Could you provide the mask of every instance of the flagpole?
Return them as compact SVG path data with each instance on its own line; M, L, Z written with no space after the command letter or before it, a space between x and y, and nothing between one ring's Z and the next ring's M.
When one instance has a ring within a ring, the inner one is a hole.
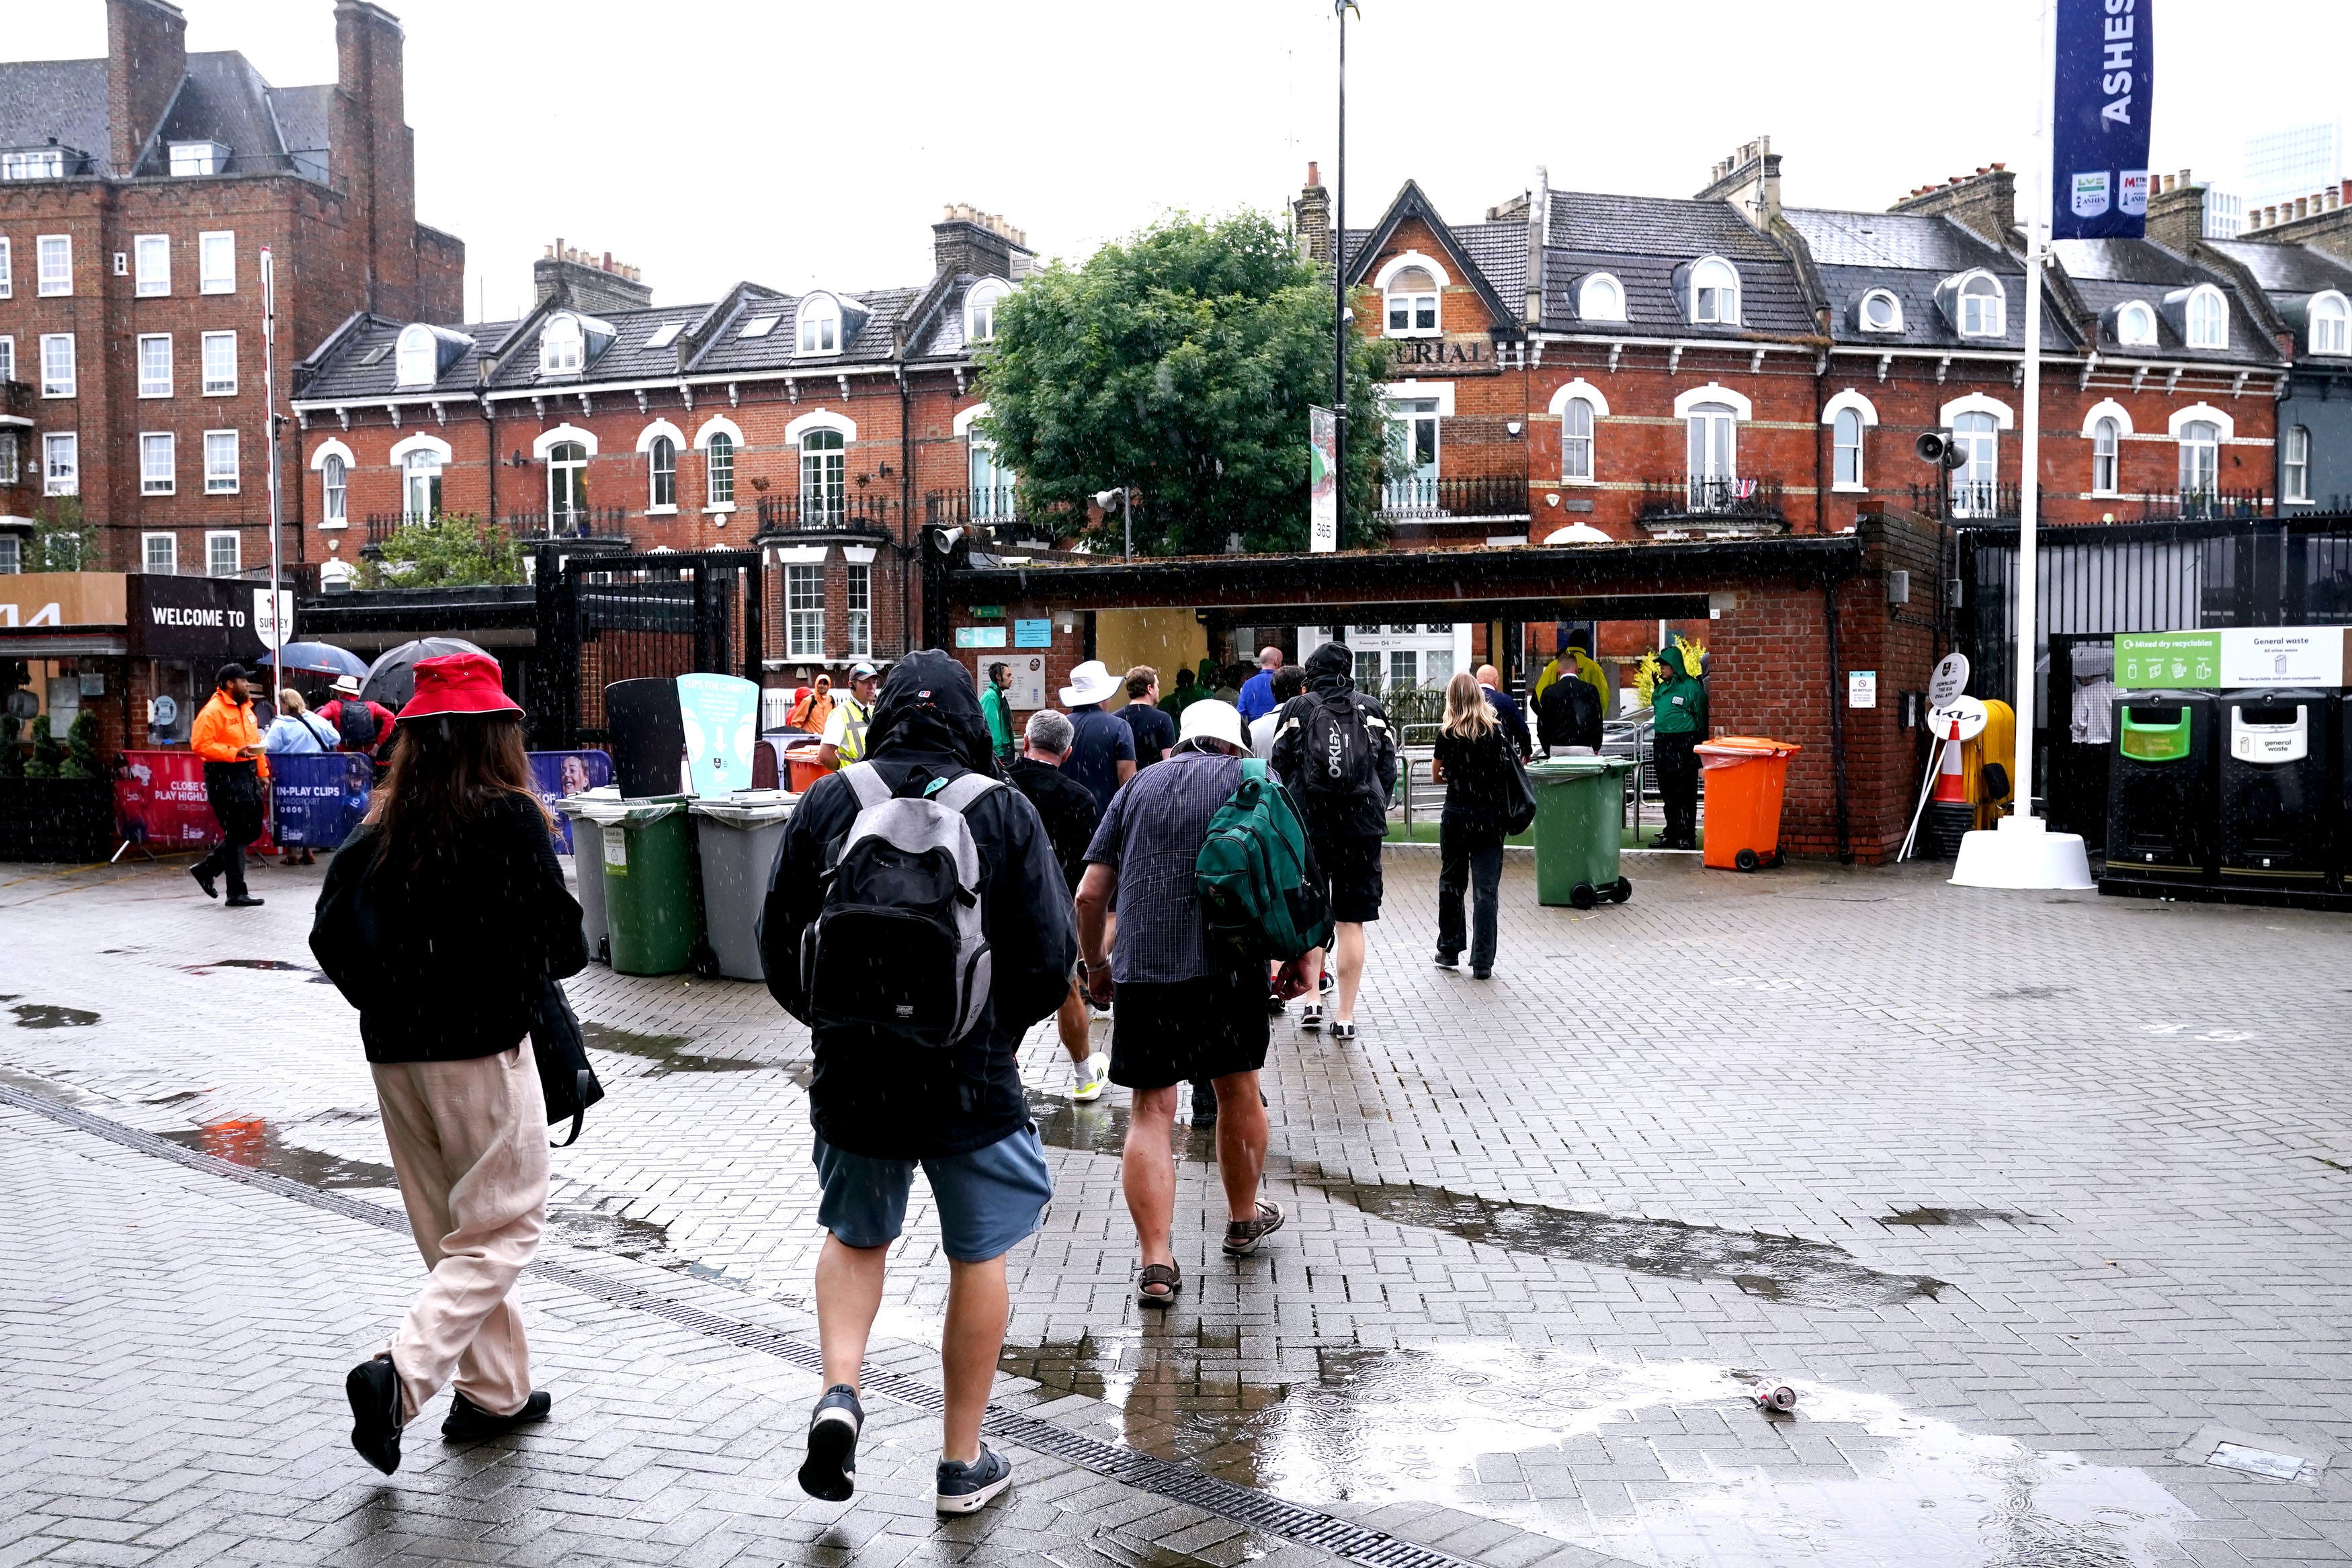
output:
M2051 207L2054 58L2053 0L2042 0L2037 11L2037 72L2035 77L2032 152L2029 165L2032 191L2025 222L2027 274L2024 304L2023 411L2017 595L2018 641L2012 783L2015 816L2032 820L2036 656L2038 639L2038 541L2041 436L2042 338L2046 235Z

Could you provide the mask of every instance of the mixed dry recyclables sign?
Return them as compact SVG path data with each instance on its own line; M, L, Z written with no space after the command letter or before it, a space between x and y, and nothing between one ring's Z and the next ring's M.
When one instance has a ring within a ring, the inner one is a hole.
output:
M2342 626L2321 627L2257 627L2158 633L2118 633L2116 639L2116 678L2123 686L2145 689L2238 689L2269 687L2334 688L2343 685L2347 661L2347 642L2352 632Z

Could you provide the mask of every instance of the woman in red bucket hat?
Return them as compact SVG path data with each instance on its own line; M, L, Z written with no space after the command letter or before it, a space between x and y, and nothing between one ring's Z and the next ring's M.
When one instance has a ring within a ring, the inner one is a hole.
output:
M431 1277L383 1352L348 1375L355 1448L386 1474L398 1467L402 1429L448 1383L457 1385L444 1440L475 1441L547 1416L551 1396L534 1389L515 1281L535 1249L544 1221L549 1166L546 1112L530 1034L533 1009L551 981L578 972L586 963L581 915L553 853L550 821L531 785L517 706L505 693L495 659L468 652L419 661L414 696L398 714L389 769L362 825L336 855L321 891L310 944L322 967L356 1009L402 1198Z

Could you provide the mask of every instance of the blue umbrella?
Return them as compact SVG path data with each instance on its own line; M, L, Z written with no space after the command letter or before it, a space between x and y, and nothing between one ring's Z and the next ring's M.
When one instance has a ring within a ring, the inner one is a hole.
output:
M281 664L285 670L336 676L346 675L364 677L370 667L368 662L341 648L323 643L298 641L288 643L275 654L266 652L256 663L262 665Z

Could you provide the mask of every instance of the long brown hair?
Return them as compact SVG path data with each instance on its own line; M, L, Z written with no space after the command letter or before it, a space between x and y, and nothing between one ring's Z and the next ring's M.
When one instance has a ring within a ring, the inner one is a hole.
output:
M448 845L460 827L480 819L507 797L527 799L546 821L546 810L533 786L520 721L512 716L460 715L408 721L397 727L388 774L375 791L366 820L380 829L384 861L415 867L436 850Z
M1442 733L1462 739L1476 739L1495 729L1500 721L1474 676L1467 672L1454 674L1445 689L1445 707Z

